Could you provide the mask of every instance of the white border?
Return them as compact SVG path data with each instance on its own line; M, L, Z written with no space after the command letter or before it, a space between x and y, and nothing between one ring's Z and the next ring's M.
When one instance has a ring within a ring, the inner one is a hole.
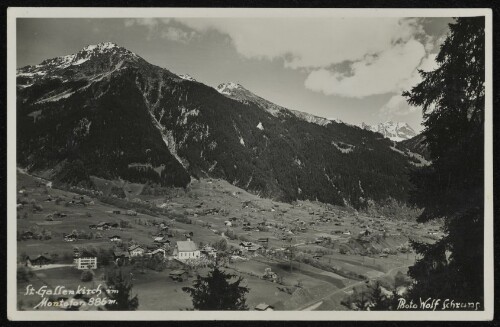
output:
M11 8L7 9L7 57L8 61L7 72L7 131L8 135L7 154L7 230L8 238L7 269L7 316L11 320L153 320L380 320L493 320L494 305L493 288L494 283L493 232L493 134L492 43L492 9L321 9L299 8L289 9L267 8L241 8L236 9L222 8ZM227 312L211 311L207 312L189 311L153 311L117 312L17 311L16 270L17 245L16 238L16 86L16 18L113 18L166 17L341 17L438 17L485 16L486 57L485 100L485 205L484 288L485 310L476 312L464 311L395 311L385 312L319 311L311 312L297 311L253 312Z

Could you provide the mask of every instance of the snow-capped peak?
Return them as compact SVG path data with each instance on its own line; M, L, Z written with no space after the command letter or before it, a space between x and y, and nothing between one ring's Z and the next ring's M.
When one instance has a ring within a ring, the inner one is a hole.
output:
M98 50L104 50L116 48L118 47L118 45L112 42L102 42L95 45L88 45L81 50L82 51L92 51L97 49Z
M109 63L111 66L116 67L120 65L125 60L137 61L141 58L134 53L112 42L102 42L94 45L88 45L84 47L76 53L48 59L37 65L22 67L17 70L17 76L29 79L34 78L41 78L51 72L72 67L76 67L81 65L94 59L101 60L99 59L108 56L112 56L114 60L104 58L104 62ZM31 81L27 81L27 83L31 83Z
M409 124L405 122L399 122L388 121L375 125L368 125L363 122L358 126L362 128L373 132L377 132L390 139L394 141L400 141L409 139L417 135L417 134Z

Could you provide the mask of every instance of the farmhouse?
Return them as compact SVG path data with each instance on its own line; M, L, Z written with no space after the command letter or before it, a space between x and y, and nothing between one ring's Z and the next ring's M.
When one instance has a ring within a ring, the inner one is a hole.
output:
M121 241L121 237L116 235L109 237L110 241L113 242L117 242Z
M244 242L240 242L239 247L240 245L240 250L247 250L254 245L253 244L252 242L248 242L242 241Z
M209 257L216 258L217 252L217 250L212 247L208 245L206 245L201 249L201 253L202 253L207 257Z
M187 272L185 270L179 269L181 270L175 270L171 271L169 275L170 277L171 278L176 281L181 281L187 276Z
M166 258L166 251L164 249L160 248L156 249L147 253L147 254L151 256L151 257L160 256L164 259Z
M164 235L162 234L158 234L160 235L153 236L153 240L156 242L160 242L164 239Z
M154 239L154 243L157 243L165 245L170 245L171 242L169 241L167 236L164 236L160 237L155 237Z
M115 262L117 262L117 260L122 260L122 262L128 261L130 258L130 256L128 252L127 251L117 250L112 252L114 253L113 254Z
M38 256L32 259L30 257L26 257L26 266L30 266L28 267L35 266L40 266L48 264L51 260L48 258L42 255L38 255Z
M139 245L131 245L128 250L131 258L132 257L143 256L145 252L145 249Z
M27 231L21 234L21 239L25 240L29 239L33 239L34 237L34 233L30 231Z
M99 230L107 230L111 228L111 225L108 223L104 222L100 222L99 224L98 222L96 229Z
M261 246L252 242L240 242L240 249L241 251L254 252L260 249L261 247Z
M64 237L64 241L68 242L72 242L77 240L77 235L73 234L68 234L70 235L65 235Z
M197 247L195 243L192 241L188 240L186 241L177 241L176 247L175 248L173 252L174 257L179 260L195 259L200 258L200 252Z

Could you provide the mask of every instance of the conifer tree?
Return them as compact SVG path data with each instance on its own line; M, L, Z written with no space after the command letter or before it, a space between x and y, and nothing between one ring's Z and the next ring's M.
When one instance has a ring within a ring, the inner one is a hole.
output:
M420 72L423 81L404 94L409 104L422 107L425 127L424 134L432 162L430 166L415 172L411 179L415 187L411 195L412 202L425 210L419 218L420 222L443 218L444 222L445 236L433 245L413 243L414 248L421 257L409 270L409 274L415 281L410 290L410 297L416 298L421 297L451 298L457 301L483 301L483 241L484 221L483 217L484 157L483 143L484 133L484 103L485 91L484 87L485 69L484 31L485 23L483 17L465 17L456 19L450 26L450 31L436 58L439 68L429 72Z
M192 287L182 287L183 291L189 294L192 299L194 310L248 310L245 295L250 290L246 287L241 285L243 278L224 272L215 266L211 272L205 278L198 275ZM237 279L233 282L230 280L235 278Z

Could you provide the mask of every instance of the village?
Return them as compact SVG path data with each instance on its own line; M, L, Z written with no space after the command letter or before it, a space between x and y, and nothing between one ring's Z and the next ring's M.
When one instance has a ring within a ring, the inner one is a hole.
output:
M99 191L81 188L59 189L51 186L53 182L18 171L17 213L18 277L18 306L26 310L32 310L38 299L22 295L27 285L54 285L62 283L67 287L90 286L105 282L108 269L119 268L130 277L134 285L133 292L139 296L139 310L184 310L191 307L191 299L180 288L191 285L196 276L206 274L214 264L243 278L250 291L247 297L249 309L258 311L271 310L349 310L339 303L358 286L366 281L375 279L393 283L395 275L405 271L417 260L409 244L410 240L433 242L443 235L438 224L419 224L411 220L389 218L382 215L369 215L347 207L339 207L318 202L302 201L283 203L263 198L240 189L222 180L212 179L193 180L188 190L165 190L159 194L147 190L144 185L92 178Z

